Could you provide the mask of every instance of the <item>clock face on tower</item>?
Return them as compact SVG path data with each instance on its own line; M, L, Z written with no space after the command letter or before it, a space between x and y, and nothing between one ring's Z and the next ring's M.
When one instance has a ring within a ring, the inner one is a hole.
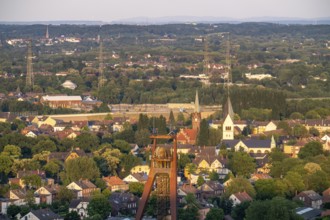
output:
M195 122L199 121L197 120L199 119L195 118Z

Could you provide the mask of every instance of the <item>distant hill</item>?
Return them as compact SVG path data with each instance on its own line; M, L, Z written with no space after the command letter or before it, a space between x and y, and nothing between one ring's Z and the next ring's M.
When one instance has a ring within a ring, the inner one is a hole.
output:
M145 25L158 25L167 24L190 23L228 23L235 24L239 23L252 22L266 22L280 24L299 24L303 25L310 24L330 24L330 17L324 18L313 18L309 19L303 18L294 18L272 17L260 17L240 19L235 18L221 17L207 17L185 16L175 16L173 17L158 17L154 18L146 17L139 17L131 18L116 20L108 22L104 21L65 20L55 21L46 21L8 22L4 22L0 21L0 24L28 25L35 24L41 24L58 25L63 24L86 25L94 25L117 24Z
M11 25L32 25L36 24L49 25L59 25L63 24L76 25L103 25L108 23L101 21L93 21L75 20L60 20L58 21L22 21L18 21L14 22L6 21L7 22L0 21L0 24Z
M124 19L113 21L110 23L117 24L134 24L147 25L162 24L185 23L230 23L234 24L248 22L265 22L283 24L330 24L330 18L317 18L313 19L295 18L291 18L269 17L261 17L241 19L224 17L204 17L182 16L176 16L174 17L160 17L156 18L140 17Z

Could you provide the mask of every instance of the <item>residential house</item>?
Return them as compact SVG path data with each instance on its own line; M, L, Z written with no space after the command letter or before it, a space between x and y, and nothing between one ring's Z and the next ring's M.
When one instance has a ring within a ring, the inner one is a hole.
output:
M118 191L127 191L129 188L128 184L126 183L118 177L116 176L111 176L107 177L104 177L102 178L105 182L107 186L107 187L111 192Z
M85 152L79 148L76 148L72 150L67 152L54 152L50 153L47 159L48 162L52 160L58 160L64 162L69 161L67 160L74 159L80 157L89 157L92 155L90 154Z
M320 132L322 133L330 130L330 119L305 119L302 124L305 126L308 131L311 127L315 128Z
M16 189L18 190L10 190L7 198L1 199L0 198L1 209L1 213L3 214L7 214L7 209L10 205L14 205L21 206L26 204L25 200L26 194L26 190L20 189Z
M64 218L55 213L49 209L40 209L38 210L32 210L27 214L23 216L20 220L64 220Z
M148 179L148 175L145 173L132 173L134 174L130 174L123 179L123 181L127 182L127 183L131 182L135 182L146 183L147 179Z
M306 190L308 191L303 191L301 192L293 198L293 199L302 201L306 207L311 207L316 209L320 209L322 204L322 198L319 194L312 190Z
M24 135L27 137L36 138L38 136L39 132L31 131L30 131L26 134Z
M58 123L62 120L60 120L54 119L48 116L37 116L32 120L32 124L34 124L38 126L39 127L44 124L51 125L53 127Z
M248 202L253 200L249 194L244 191L245 192L240 192L233 194L228 198L231 200L232 200L233 206L234 208L237 204L238 205L244 202Z
M48 135L53 133L54 132L54 128L50 125L46 124L42 124L39 128L39 132L43 134L48 134Z
M114 192L110 195L109 200L109 201L111 205L111 216L116 216L122 214L126 214L134 215L136 214L139 200L139 198L131 193L123 192Z
M189 195L187 194L191 194L195 195L196 199L198 199L198 201L201 197L201 191L194 186L195 185L189 184L185 184L184 182L184 184L178 187L177 192L177 196L180 203L182 203L185 196Z
M88 122L87 120L85 121L76 121L72 122L71 130L72 129L74 131L81 131L84 127L88 127Z
M66 138L70 139L74 139L81 134L79 131L74 131L71 129L67 129L62 131L56 131L58 132L54 133L54 136L61 140L62 140Z
M273 178L266 173L255 173L251 175L250 179L249 179L251 183L253 183L259 180L267 179L271 179Z
M307 141L303 140L300 140L296 142L284 141L283 144L283 152L293 158L297 158L298 156L298 154L301 148L304 147L305 144L307 144Z
M202 198L207 199L211 197L219 196L223 194L224 192L224 186L218 181L207 181L199 187L199 189L201 192Z
M148 165L136 165L138 166L133 166L135 167L131 168L130 172L131 174L138 173L144 173L149 174L150 168L150 166Z
M59 186L57 185L47 185L49 186L45 186L41 187L34 192L35 197L39 197L40 201L40 203L52 204L55 198L56 198L59 191Z
M330 186L328 189L324 190L322 194L323 196L323 204L326 203L330 203Z
M71 201L69 205L69 212L71 212L76 211L80 217L82 219L88 217L88 212L87 208L89 204L89 198L81 198L79 199L75 199L71 200Z
M30 125L21 130L21 134L23 135L27 135L28 133L32 131L33 133L37 134L39 131L38 127L35 125Z
M195 129L190 129L186 128L182 129L182 127L179 132L177 134L177 143L180 144L189 144L193 145L196 144L197 136L197 130Z
M57 123L54 127L53 125L54 131L55 132L62 131L68 128L71 128L72 127L72 123L66 122L61 122Z
M272 131L276 130L277 129L277 125L272 121L268 122L264 121L254 121L252 124L253 127L252 132L254 134L261 134L265 132Z
M119 132L123 131L124 127L124 125L126 122L130 123L130 122L129 118L125 117L115 117L113 118L112 131L115 132Z
M98 100L93 99L89 96L90 97L85 97L82 101L82 108L83 110L89 112L87 111L92 111L95 107L99 107L101 106L103 102Z
M96 187L93 183L88 180L78 180L80 181L75 181L70 183L67 187L69 189L74 191L76 195L77 198L86 197L90 197L94 191L100 191L100 189Z
M20 186L22 188L26 187L25 186L24 181L21 179L26 176L37 175L41 178L42 182L47 182L47 180L45 172L46 171L36 170L29 171L22 170L17 172L16 178L9 178L9 184L12 185L14 184Z

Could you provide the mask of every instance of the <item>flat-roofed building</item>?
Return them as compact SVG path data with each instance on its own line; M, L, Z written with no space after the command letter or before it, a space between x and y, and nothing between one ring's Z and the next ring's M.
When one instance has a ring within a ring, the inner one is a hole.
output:
M46 95L48 96L42 96L40 102L45 105L50 105L48 106L55 109L58 108L63 108L80 109L82 105L82 100L81 96L50 96Z

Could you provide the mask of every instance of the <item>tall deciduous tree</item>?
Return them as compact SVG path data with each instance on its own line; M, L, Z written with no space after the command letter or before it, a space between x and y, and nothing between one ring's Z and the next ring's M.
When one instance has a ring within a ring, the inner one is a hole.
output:
M105 196L101 194L96 194L98 195L94 195L89 203L89 204L87 208L89 216L93 216L97 214L101 215L102 218L105 219L108 217L111 211L111 207L109 202L107 198Z
M318 155L323 154L323 147L321 143L317 141L313 141L308 143L302 148L301 148L298 154L298 157L302 159L309 157L317 156Z
M299 173L291 171L288 171L284 179L284 181L287 185L288 187L287 193L289 197L293 197L294 196L298 194L296 193L303 191L305 188L304 182L302 177Z
M0 154L4 155L9 156L16 159L20 157L21 155L21 151L20 147L13 145L6 145L4 148L3 152Z
M209 212L207 214L205 220L216 220L223 219L224 217L224 211L222 209L218 208L211 208Z
M76 141L77 146L78 146L85 151L89 152L94 150L98 148L100 143L100 141L98 137L94 134L86 132L84 132L81 134L75 139Z
M100 176L100 173L98 168L95 162L92 158L84 157L80 157L78 158L69 160L65 163L64 168L64 172L62 175L62 179L66 180L70 182L72 181L76 181L80 179L86 179L93 180Z
M246 220L264 219L271 220L279 220L277 219L286 220L296 220L301 219L296 213L292 211L297 205L293 202L280 197L276 197L271 200L260 201L258 200L252 202L249 207L246 211Z
M143 129L136 131L135 135L135 139L136 143L140 146L147 146L150 142L150 133L148 129Z
M226 192L225 190L225 195L228 197L232 194L245 191L246 192L252 197L255 197L256 193L254 188L250 182L248 180L244 178L239 177L237 178L233 178L232 180L227 187Z
M256 165L253 158L245 152L234 152L232 155L232 156L229 161L229 165L231 169L236 176L249 177L251 173L253 173L255 170Z
M0 166L1 180L3 181L4 178L11 170L13 162L11 158L9 156L1 155L0 156Z

